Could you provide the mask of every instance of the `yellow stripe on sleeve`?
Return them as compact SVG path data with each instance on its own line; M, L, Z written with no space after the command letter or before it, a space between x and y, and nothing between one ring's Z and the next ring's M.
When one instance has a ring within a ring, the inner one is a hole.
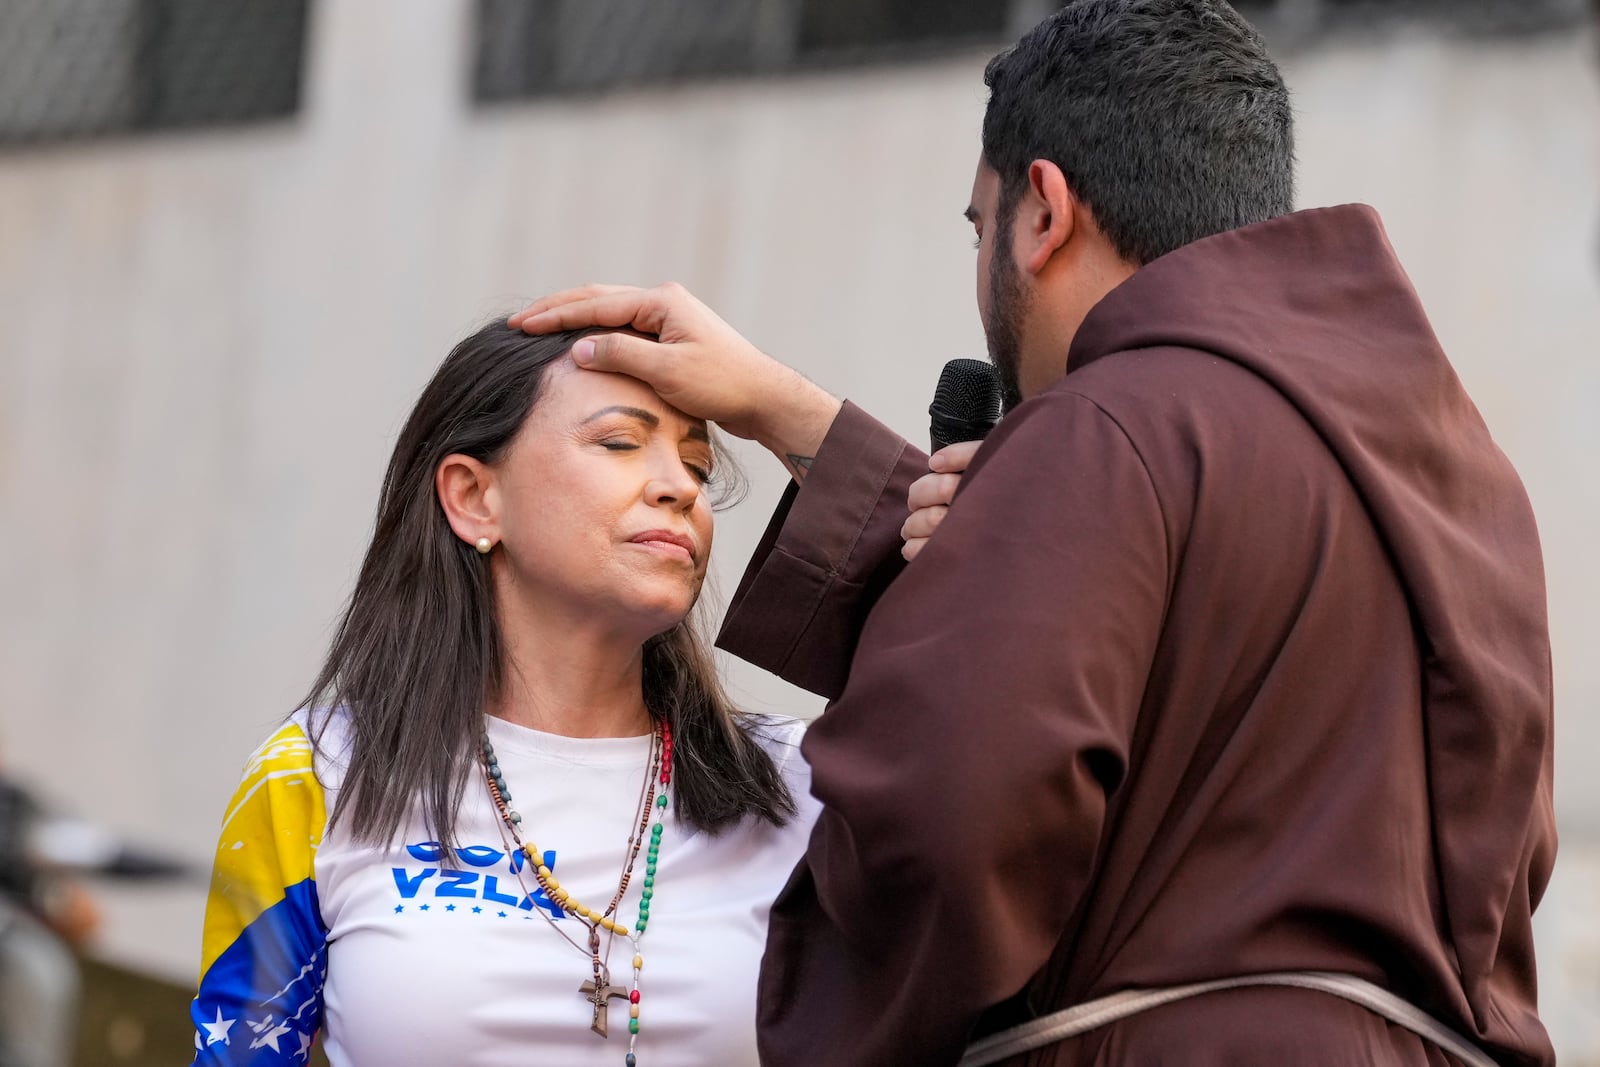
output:
M285 889L314 876L315 855L325 828L326 815L323 789L314 774L312 744L300 725L291 721L269 738L251 758L224 818L214 865L203 934L202 975L261 913L284 899Z

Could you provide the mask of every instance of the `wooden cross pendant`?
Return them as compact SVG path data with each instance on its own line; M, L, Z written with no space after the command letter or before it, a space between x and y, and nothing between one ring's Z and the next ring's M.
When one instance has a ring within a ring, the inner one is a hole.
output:
M594 1013L591 1029L602 1038L608 1038L607 1010L609 1000L619 998L626 1000L630 997L627 989L613 985L598 986L591 980L583 983L579 990L592 1004Z

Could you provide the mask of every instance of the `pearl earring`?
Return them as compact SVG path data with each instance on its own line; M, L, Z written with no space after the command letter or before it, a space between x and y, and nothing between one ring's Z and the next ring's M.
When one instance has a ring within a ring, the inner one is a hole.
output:
M477 552L481 554L486 555L490 553L493 547L493 542L487 537L480 537L477 541L475 545Z

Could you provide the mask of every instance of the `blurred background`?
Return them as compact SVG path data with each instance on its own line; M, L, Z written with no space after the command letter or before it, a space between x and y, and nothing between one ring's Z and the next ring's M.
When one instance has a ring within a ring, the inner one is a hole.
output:
M76 1064L187 1063L205 881L220 817L246 756L296 704L316 670L367 539L383 464L408 406L454 340L541 293L588 281L683 282L764 348L921 441L933 383L945 359L983 353L965 208L977 159L985 59L1058 4L1043 0L0 0L0 765L2 821L35 830L0 838L6 898L40 906L38 995L82 984ZM1268 36L1297 100L1301 207L1362 200L1378 207L1458 370L1531 492L1546 550L1558 704L1557 791L1563 851L1539 921L1542 1008L1565 1065L1600 1065L1600 540L1600 37L1591 0L1261 0L1238 5ZM720 518L718 578L729 591L785 481L775 462L749 449L750 501ZM813 716L818 700L730 661L734 693L750 708Z

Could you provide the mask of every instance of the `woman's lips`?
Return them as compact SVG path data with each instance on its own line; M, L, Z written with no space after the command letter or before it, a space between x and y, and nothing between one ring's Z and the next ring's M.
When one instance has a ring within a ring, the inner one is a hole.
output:
M695 559L695 549L693 541L684 535L664 530L651 530L635 536L629 542L653 551L692 563Z

